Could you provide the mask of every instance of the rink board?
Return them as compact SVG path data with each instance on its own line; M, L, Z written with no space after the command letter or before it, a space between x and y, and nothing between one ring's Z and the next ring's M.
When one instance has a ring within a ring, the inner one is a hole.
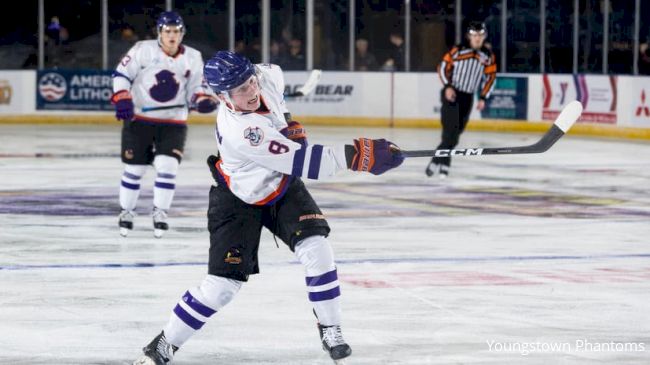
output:
M650 78L632 76L533 74L499 74L496 88L488 102L489 109L481 113L475 109L471 112L469 129L491 131L538 132L546 129L545 122L552 120L569 100L579 99L585 107L584 114L571 132L578 135L639 139L650 139ZM329 72L324 72L316 89L307 97L288 99L287 104L295 117L312 125L351 126L375 126L429 128L439 128L441 83L436 73ZM80 104L84 109L99 105L96 98L105 99L105 74L91 71L69 71L45 70L37 74L33 71L0 71L0 124L20 124L117 123L110 112L66 110ZM308 72L285 72L286 91L295 91L308 77ZM47 103L48 110L37 110L43 103L45 94L59 78L64 86L57 90L62 92L61 101L55 98ZM201 115L193 114L189 123L214 123L214 114ZM64 102L71 97L78 98L86 94L88 100L72 103ZM74 88L73 77L86 80L86 84Z

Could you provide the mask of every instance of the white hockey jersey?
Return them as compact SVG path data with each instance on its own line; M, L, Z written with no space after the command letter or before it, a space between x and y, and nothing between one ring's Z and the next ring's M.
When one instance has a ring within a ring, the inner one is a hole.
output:
M172 57L166 54L156 40L139 41L132 47L118 65L113 75L113 92L129 90L132 95L135 111L136 119L155 122L182 124L186 122L188 115L188 108L182 106L189 105L193 95L213 95L213 93L203 81L203 61L200 52L190 47L182 45L177 55ZM167 106L179 106L173 108L158 110L148 110L148 108L157 108Z
M278 65L260 64L256 65L261 93L261 99L268 112L260 112L246 113L234 112L221 103L218 110L216 136L221 159L217 164L217 168L224 181L235 195L246 203L256 205L271 205L283 196L294 176L316 179L332 176L339 170L347 168L344 145L333 147L315 144L304 148L300 144L285 137L280 130L288 126L284 113L288 112L283 98L284 86L283 72Z

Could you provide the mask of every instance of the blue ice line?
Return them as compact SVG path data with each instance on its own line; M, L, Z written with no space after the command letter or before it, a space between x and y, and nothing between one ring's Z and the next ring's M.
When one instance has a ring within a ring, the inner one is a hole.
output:
M640 253L638 254L614 254L592 255L548 255L526 256L476 256L442 257L404 258L379 258L357 259L349 259L335 260L338 265L369 263L374 264L388 263L392 264L407 263L463 262L496 262L519 261L544 261L577 260L617 259L636 258L650 258L650 253ZM137 262L135 263L108 263L86 264L51 264L29 265L8 265L0 266L0 270L25 270L48 269L102 269L125 268L145 268L164 267L187 266L203 266L208 264L205 262L163 262L159 263L149 262ZM297 261L287 261L279 263L265 263L264 266L279 266L296 265L301 264Z

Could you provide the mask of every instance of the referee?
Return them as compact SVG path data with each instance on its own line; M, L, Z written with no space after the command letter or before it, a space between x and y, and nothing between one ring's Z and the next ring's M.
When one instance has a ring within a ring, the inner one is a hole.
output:
M473 104L474 94L480 88L480 96L477 108L480 111L484 109L486 101L494 87L496 76L496 63L494 54L483 45L488 33L483 22L470 22L466 35L466 39L463 43L452 48L444 57L438 68L439 75L444 86L441 93L442 109L441 108L442 141L436 149L453 149L458 143L460 135L466 127ZM449 173L451 157L433 157L426 169L426 175L432 177L437 171L440 178L446 178Z

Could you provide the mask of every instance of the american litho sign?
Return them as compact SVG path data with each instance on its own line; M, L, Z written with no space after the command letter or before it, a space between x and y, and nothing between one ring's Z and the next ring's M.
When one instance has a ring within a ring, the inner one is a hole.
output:
M43 70L38 72L36 82L36 107L40 110L112 110L113 108L109 102L112 94L112 80L110 71L79 70Z
M579 121L596 123L615 124L617 120L616 110L618 93L617 88L617 76L577 75L554 75L544 74L543 79L543 97L542 120L553 120L558 116L564 105L573 100L578 100L583 104L584 110Z

